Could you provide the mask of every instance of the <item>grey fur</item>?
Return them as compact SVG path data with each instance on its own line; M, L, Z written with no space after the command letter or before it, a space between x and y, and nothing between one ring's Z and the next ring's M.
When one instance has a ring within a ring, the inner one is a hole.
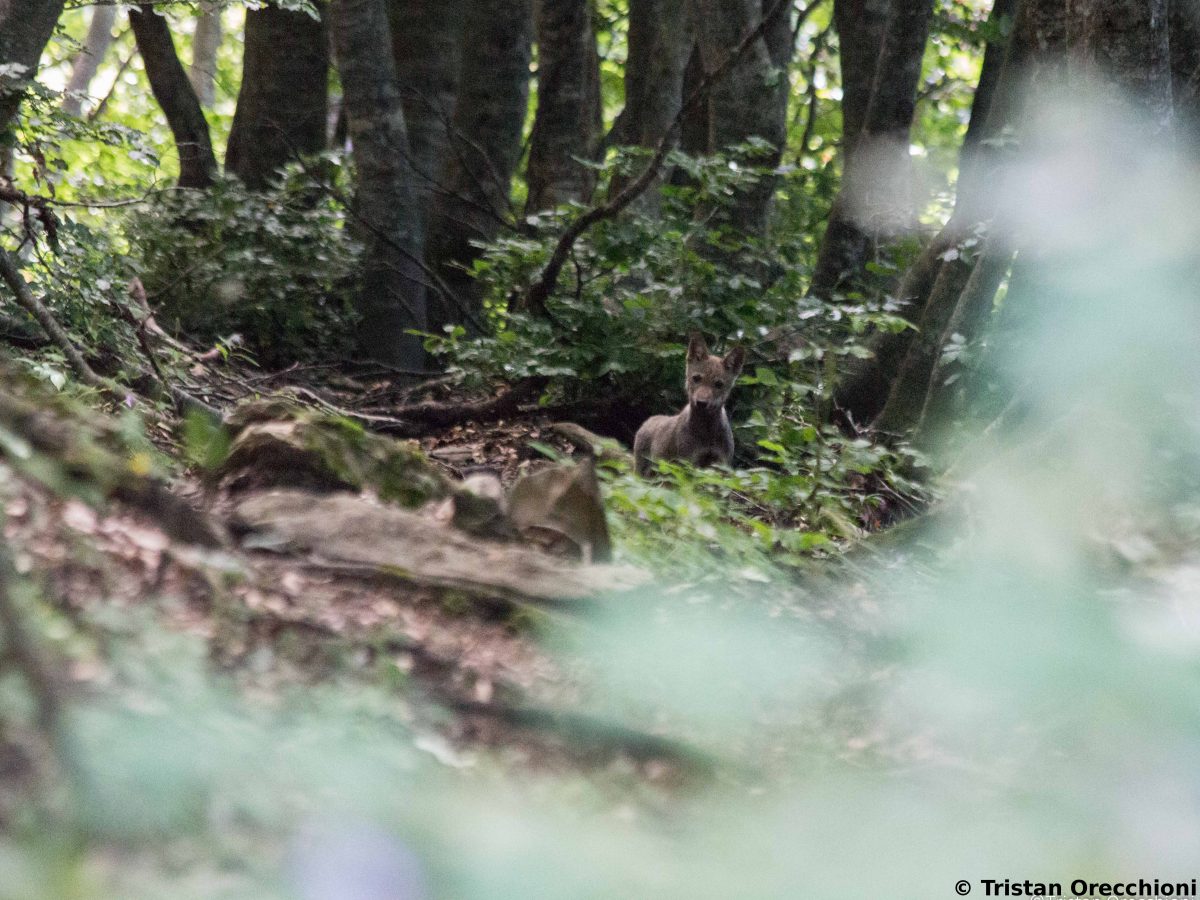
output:
M689 339L686 370L687 406L674 416L656 415L646 420L636 434L634 444L635 466L639 475L645 476L650 470L652 461L658 459L687 461L697 466L728 464L732 459L734 448L733 434L724 406L744 362L744 349L736 346L724 357L710 354L702 337L694 332Z

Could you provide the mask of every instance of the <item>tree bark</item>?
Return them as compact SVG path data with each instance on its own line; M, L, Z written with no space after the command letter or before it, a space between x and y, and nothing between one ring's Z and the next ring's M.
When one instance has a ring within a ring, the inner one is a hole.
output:
M943 230L942 241L948 248L930 294L919 300L918 330L908 343L888 393L888 399L876 421L877 429L898 435L918 426L929 396L937 362L948 336L947 327L980 259L978 243L988 235L991 218L995 210L995 195L985 184L1004 158L1001 153L983 149L983 139L999 135L1005 126L1019 132L1030 86L1037 82L1043 86L1061 83L1064 74L1060 65L1067 46L1067 10L1060 0L1022 0L1017 12L1004 66L984 127L985 136L973 150L973 166L978 167L970 183L960 191L954 214ZM988 263L993 266L1000 264L994 257Z
M625 104L614 126L612 143L647 148L655 148L678 113L683 101L685 72L694 46L694 35L685 0L631 0L627 40L628 49L624 80Z
M1147 114L1158 133L1170 130L1173 115L1169 13L1169 0L1068 0L1071 29L1072 58L1084 77L1115 94L1121 103L1131 98Z
M787 60L778 58L779 48L769 29L757 38L726 75L714 85L709 96L708 149L715 152L758 138L766 142L770 148L748 156L746 163L769 170L778 164L786 138L787 64L790 60L790 47ZM734 46L763 20L764 10L776 9L776 2L760 0L692 0L700 58L705 72L715 72ZM776 178L766 173L754 187L738 190L726 223L750 236L766 236ZM792 4L788 1L777 13L787 23ZM723 215L718 217L717 224L722 224Z
M408 329L425 330L427 323L423 275L420 268L420 237L407 158L410 152L392 52L386 0L333 0L329 10L330 28L343 90L357 179L354 213L364 246L362 280L358 306L361 317L358 343L365 357L415 370L423 367L424 355L421 338L406 333Z
M537 83L537 107L527 170L528 195L526 212L535 212L552 208L568 201L587 201L595 185L594 171L579 161L595 159L600 134L601 116L598 56L589 0L535 0L535 26L538 50Z
M202 3L198 11L193 39L191 64L188 69L188 75L202 107L208 108L213 105L215 98L215 81L217 61L222 35L221 7L208 3Z
M711 105L710 98L705 96L685 110L681 123L679 143L681 151L691 156L698 156L707 153L709 149L709 123L711 116ZM684 71L682 96L685 100L694 94L704 76L704 67L699 46L693 42Z
M916 444L928 447L949 421L967 408L971 383L967 370L957 358L949 360L940 355L943 348L955 337L967 346L982 332L992 313L996 293L1012 263L1013 251L1005 235L994 232L989 234L976 262L941 333L939 347L917 424Z
M833 206L814 272L811 293L827 299L840 289L854 287L863 279L866 263L879 253L880 246L914 228L917 204L909 152L910 135L923 56L928 38L933 6L932 0L893 0L878 56L865 113L858 110L861 72L854 72L855 105L843 117L852 128L861 114L861 128L851 140L845 157L841 186ZM866 16L870 28L864 28L864 42L875 39L874 16ZM852 56L857 66L868 48L857 48Z
M1172 75L1172 96L1178 131L1189 139L1193 144L1200 143L1200 5L1179 0L1170 5L1169 38Z
M1085 88L1099 85L1120 102L1120 114L1125 115L1131 98L1139 111L1149 116L1153 132L1161 134L1172 128L1174 109L1167 0L1071 0L1065 25L1058 20L1058 11L1050 9L1035 18L1038 53L1026 67L1041 70L1037 83L1065 83ZM918 424L917 439L926 444L954 413L964 408L965 395L972 385L959 365L941 359L940 349L956 333L969 341L978 331L1015 252L1008 235L991 232L941 335ZM1003 341L1030 312L1029 305L1038 300L1041 289L1033 288L1045 267L1037 247L1024 247L1013 268L1012 286L1006 299L1003 330L994 330L994 338ZM1056 43L1059 50L1065 44L1070 48L1070 65L1066 71L1053 61Z
M472 244L491 240L511 218L510 187L521 149L521 139L528 100L530 55L533 26L531 0L471 0L463 16L459 88L446 163L430 217L427 259L444 286L431 313L431 327L438 331L446 324L471 324L472 317L478 318L480 307L476 284L468 271L480 251Z
M408 130L414 197L425 229L446 156L458 85L461 22L467 0L389 0L389 11L393 51Z
M328 14L324 4L317 4L317 20L305 13L270 6L248 10L246 16L242 81L226 154L226 168L250 188L260 191L275 179L280 168L297 158L313 155L325 149L328 111L329 49Z
M177 54L166 19L154 12L152 5L145 4L129 10L129 19L152 91L164 113L173 134L179 158L180 172L178 183L180 187L202 189L211 186L218 170L207 123L199 102Z
M20 73L0 75L0 136L7 132L18 109L24 93L22 83L35 77L42 52L50 38L64 6L63 0L0 0L0 66L22 66Z
M1018 91L1015 82L1023 48L1013 46L1008 38L988 44L960 157L960 173L955 209L949 222L925 248L891 294L906 306L906 316L918 324L938 282L944 290L968 277L960 271L954 278L940 276L948 254L975 231L988 215L990 198L982 173L989 168L984 140L1001 129L1012 115L1008 99L996 97L1003 70L1011 69L1013 74L1006 77L1015 85L1007 94L1015 101ZM897 333L887 332L876 335L872 342L873 358L856 362L837 391L837 405L858 422L868 422L880 413L916 333L910 330ZM990 17L993 28L1012 34L1018 0L996 0ZM966 264L956 259L959 268Z
M79 116L82 110L82 103L99 68L113 41L113 29L117 11L115 6L98 6L93 9L87 33L81 48L73 63L71 75L66 88L66 96L63 101L63 110L70 115Z
M849 156L864 127L893 0L834 0L834 25L838 36L839 58L842 87L842 148L844 156Z

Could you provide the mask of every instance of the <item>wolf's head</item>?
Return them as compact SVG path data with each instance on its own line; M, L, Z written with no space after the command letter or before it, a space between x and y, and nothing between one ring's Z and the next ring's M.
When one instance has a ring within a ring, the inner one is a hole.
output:
M699 333L693 332L689 339L686 369L686 385L689 405L699 413L714 412L723 407L740 372L744 361L744 349L737 345L723 357L711 354L703 338Z

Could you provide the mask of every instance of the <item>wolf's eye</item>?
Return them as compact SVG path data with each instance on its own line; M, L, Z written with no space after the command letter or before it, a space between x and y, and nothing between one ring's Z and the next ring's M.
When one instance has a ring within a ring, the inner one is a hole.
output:
M725 384L723 381L719 380L715 382L715 387L718 389L723 389L723 388Z
M691 379L693 383L698 383L702 380L702 376L699 374L694 374Z

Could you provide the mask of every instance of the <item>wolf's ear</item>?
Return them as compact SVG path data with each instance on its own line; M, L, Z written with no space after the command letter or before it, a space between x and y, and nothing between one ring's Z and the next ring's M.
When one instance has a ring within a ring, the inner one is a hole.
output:
M735 375L741 371L745 357L745 351L743 346L739 345L731 349L727 355L723 358L723 365L725 369Z
M709 354L709 350L703 337L699 331L693 331L689 336L689 341L687 355L688 361L696 362L701 361L707 358Z

